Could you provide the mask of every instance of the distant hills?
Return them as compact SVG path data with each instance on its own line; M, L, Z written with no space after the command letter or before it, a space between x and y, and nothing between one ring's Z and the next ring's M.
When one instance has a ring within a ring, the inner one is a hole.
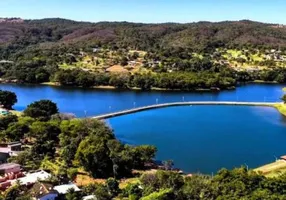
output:
M89 44L106 44L126 48L145 50L152 50L161 48L165 49L180 48L204 51L218 47L229 47L233 48L239 46L267 47L286 48L286 26L275 24L267 24L245 20L239 21L228 21L215 23L207 22L203 22L183 24L170 23L160 24L150 24L119 22L101 22L97 23L79 22L59 18L36 20L24 20L17 18L4 19L0 17L0 45L18 44L21 43L22 48L32 45L36 45L40 44L45 47L46 46L61 44L78 44L82 45Z

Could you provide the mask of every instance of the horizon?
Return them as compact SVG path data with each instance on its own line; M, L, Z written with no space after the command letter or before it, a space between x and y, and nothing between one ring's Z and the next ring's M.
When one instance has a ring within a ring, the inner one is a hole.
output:
M232 20L214 21L203 21L185 22L171 22L173 21L167 22L158 22L160 23L155 22L151 23L153 22L147 23L149 22L143 22L125 21L95 21L97 22L89 21L82 21L66 18L57 17L39 18L29 19L18 17L1 17L0 15L0 19L18 19L26 21L33 20L39 20L56 19L67 20L82 23L105 23L103 22L112 23L125 23L144 24L181 24L200 23L215 23L234 22L238 22L247 21L255 23L271 24L276 25L286 25L286 24L274 23L258 21L256 21L248 19Z
M180 2L173 0L159 0L155 2L151 0L139 0L135 2L128 0L107 0L103 2L98 1L84 0L80 2L73 0L68 1L66 0L59 1L53 0L46 2L43 0L26 0L25 2L17 0L0 1L0 9L1 17L6 18L19 18L27 20L32 20L52 18L58 18L67 19L80 22L90 22L94 23L101 22L124 22L149 24L172 23L179 23L183 24L187 23L208 22L240 21L245 20L273 24L286 24L286 16L283 11L286 6L286 2L282 0L278 0L274 3L269 1L263 2L256 0L244 0L236 2L224 0L209 0L193 1L181 0Z

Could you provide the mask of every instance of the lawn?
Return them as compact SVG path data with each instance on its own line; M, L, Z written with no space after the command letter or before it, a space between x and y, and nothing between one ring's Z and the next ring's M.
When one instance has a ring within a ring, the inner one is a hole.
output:
M259 172L260 172L267 177L272 177L280 175L282 173L286 172L286 161L282 160L277 160L276 162L268 164L258 168L254 169L254 171Z
M285 116L286 116L286 104L282 103L278 103L273 106L279 111L279 112Z

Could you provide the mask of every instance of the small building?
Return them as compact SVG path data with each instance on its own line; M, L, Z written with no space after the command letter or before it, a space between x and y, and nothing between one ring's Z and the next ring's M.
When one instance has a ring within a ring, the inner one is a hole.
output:
M22 144L19 142L11 142L13 143L4 144L0 144L0 164L2 163L6 163L8 158L12 156L17 156L22 150Z
M59 185L54 187L54 190L58 192L60 194L66 194L70 191L68 190L74 189L75 193L76 192L82 191L73 183L68 183L70 184Z
M282 156L281 155L280 159L286 161L286 155Z
M24 185L28 186L32 185L38 181L44 181L50 178L51 176L52 175L43 170L39 170L41 171L36 171L38 172L24 174L25 176L21 178L16 179L12 181L12 184L14 184L18 181L19 181L21 185Z
M0 165L0 175L11 173L17 173L21 172L21 166L19 164L11 163L8 163Z
M97 200L97 199L95 195L88 195L90 196L85 196L81 199L84 200Z
M58 196L58 192L53 189L53 185L48 183L42 182L38 182L33 185L33 186L30 190L30 194L34 200L55 200Z

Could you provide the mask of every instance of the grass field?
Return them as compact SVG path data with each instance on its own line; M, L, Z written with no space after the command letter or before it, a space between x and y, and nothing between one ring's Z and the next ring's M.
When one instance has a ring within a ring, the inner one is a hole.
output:
M277 160L276 162L268 164L258 168L254 169L254 171L259 172L260 172L267 177L274 177L286 172L286 161L282 160Z
M277 103L277 105L276 103L274 107L279 111L279 112L285 116L286 116L286 104L281 103Z

